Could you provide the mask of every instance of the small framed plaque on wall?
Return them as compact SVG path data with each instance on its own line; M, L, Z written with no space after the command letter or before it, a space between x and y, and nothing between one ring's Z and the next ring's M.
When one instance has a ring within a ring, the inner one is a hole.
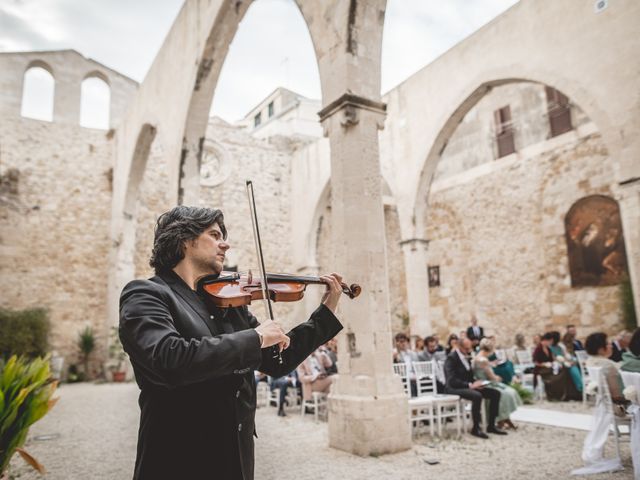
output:
M428 271L429 287L431 288L440 286L440 277L439 266L428 266Z

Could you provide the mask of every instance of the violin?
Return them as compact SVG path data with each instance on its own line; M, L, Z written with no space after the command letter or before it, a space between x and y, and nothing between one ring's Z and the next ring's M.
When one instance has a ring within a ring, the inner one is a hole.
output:
M270 320L275 320L271 303L277 301L296 301L302 299L307 284L317 284L326 283L317 277L296 276L283 274L270 274L266 273L262 249L252 180L247 180L246 185L259 269L261 274L260 278L254 278L250 271L244 275L234 272L224 272L220 275L205 275L197 280L197 291L204 294L213 305L223 308L237 307L250 304L252 300L263 299ZM361 287L353 283L349 288L346 284L342 284L343 292L351 298L357 297L361 292ZM273 353L273 357L278 359L279 364L283 364L282 354L278 346L273 345L271 349Z
M307 285L314 284L326 284L320 277L270 273L266 274L267 281L263 283L261 277L253 276L250 270L248 273L227 272L223 271L219 276L214 274L200 277L197 282L197 291L205 294L210 303L220 308L229 308L249 305L254 300L265 300L264 291L268 292L268 299L272 302L294 302L302 299ZM361 292L361 287L356 284L348 285L341 281L343 293L352 299L358 296Z

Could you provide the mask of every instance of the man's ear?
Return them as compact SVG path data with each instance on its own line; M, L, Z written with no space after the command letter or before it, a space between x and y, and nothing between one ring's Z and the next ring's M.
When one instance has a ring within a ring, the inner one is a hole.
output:
M184 241L182 246L183 250L183 252L186 252L187 251L187 247L192 248L198 247L197 246L197 238L192 238L194 239L191 239Z

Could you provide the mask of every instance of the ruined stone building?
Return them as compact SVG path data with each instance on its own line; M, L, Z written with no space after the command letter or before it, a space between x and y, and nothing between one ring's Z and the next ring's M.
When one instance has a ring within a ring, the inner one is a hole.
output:
M206 7L187 1L142 85L72 51L0 53L0 227L2 305L10 308L48 307L53 326L52 346L72 358L77 331L90 324L103 333L117 316L117 296L122 285L131 278L152 275L148 263L155 218L178 202L222 208L230 234L229 268L257 270L244 181L254 180L268 271L313 273L339 271L364 287L363 298L342 303L348 341L340 341L341 380L335 388L335 425L329 427L332 445L359 453L390 451L406 444L406 432L391 432L387 445L361 441L376 420L366 416L362 435L345 434L341 416L357 415L353 398L384 392L396 400L396 387L387 369L392 334L402 330L421 336L437 331L442 337L467 326L470 313L477 313L483 326L507 346L518 331L528 335L574 323L582 336L599 329L612 333L621 327L619 284L630 275L638 308L640 264L640 70L639 3L628 0L612 3L602 11L581 0L543 3L524 0L385 94L379 97L379 58L384 2L297 2L310 30L319 62L323 99L309 99L280 87L234 125L207 115L227 47L248 4L233 8L221 1ZM55 80L52 121L21 117L22 80L31 68L44 68ZM80 84L87 77L98 77L110 86L110 130L89 129L79 126ZM276 305L276 314L288 324L297 323L319 301L321 290L309 287L304 302ZM376 387L361 379L377 377Z

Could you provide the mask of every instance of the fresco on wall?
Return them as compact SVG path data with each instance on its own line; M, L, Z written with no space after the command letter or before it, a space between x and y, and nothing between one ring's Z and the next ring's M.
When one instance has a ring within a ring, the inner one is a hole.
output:
M627 276L626 255L619 209L617 202L611 198L605 196L595 195L578 200L571 208L565 218L565 227L572 287L587 286L602 286L619 284Z

